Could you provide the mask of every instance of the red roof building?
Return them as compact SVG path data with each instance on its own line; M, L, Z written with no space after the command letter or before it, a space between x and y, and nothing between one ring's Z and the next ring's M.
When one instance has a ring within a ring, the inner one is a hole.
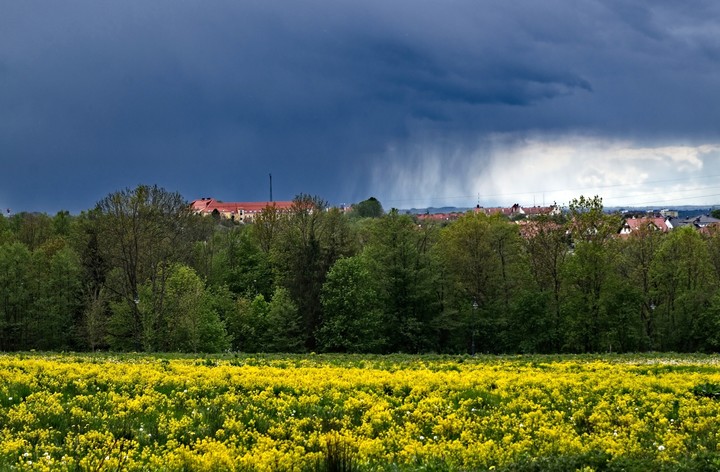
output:
M290 201L254 202L223 202L210 198L203 198L201 199L192 201L190 205L192 210L203 215L211 215L215 214L234 221L241 222L250 222L254 220L254 217L268 207L273 207L282 212L288 212L294 203Z
M511 218L523 217L528 218L543 215L557 215L561 213L557 206L541 207L537 206L529 207L523 207L517 203L510 207L494 207L488 208L477 206L474 210L475 213L483 213L488 216L499 214Z
M624 222L619 234L622 236L627 236L642 228L649 228L663 232L667 232L672 228L668 226L665 218L661 217L642 217L636 218L627 218Z

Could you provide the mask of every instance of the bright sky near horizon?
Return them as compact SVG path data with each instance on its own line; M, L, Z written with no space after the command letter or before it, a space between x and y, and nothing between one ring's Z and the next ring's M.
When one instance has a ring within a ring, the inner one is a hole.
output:
M163 0L114 2L90 0L57 1L4 1L0 18L0 207L32 211L84 210L110 192L142 183L157 184L191 199L210 196L227 201L267 200L272 172L274 199L286 200L301 192L318 195L334 203L350 203L374 196L388 207L456 206L566 203L578 195L601 195L607 206L720 204L720 3L710 0L696 2L595 0L560 1L432 0L279 2L220 0L211 2Z

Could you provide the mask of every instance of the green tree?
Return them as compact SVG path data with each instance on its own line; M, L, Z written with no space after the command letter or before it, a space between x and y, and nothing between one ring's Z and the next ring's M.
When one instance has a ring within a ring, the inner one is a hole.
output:
M169 192L156 186L141 185L132 190L128 189L113 193L98 202L94 214L97 231L97 247L103 260L113 267L114 274L106 280L106 286L114 296L114 313L122 318L126 324L122 329L114 322L115 338L122 333L129 337L128 344L134 349L142 349L144 335L151 327L143 326L143 317L138 308L140 288L144 283L152 292L151 298L155 304L162 302L168 269L174 262L189 262L193 241L202 238L199 216L193 214L184 199L177 193ZM118 303L124 304L124 308L120 309ZM159 306L152 310L158 312Z
M523 228L525 248L531 276L533 284L528 297L534 297L532 306L539 310L537 302L541 300L547 302L542 321L538 320L539 325L531 326L527 322L517 325L527 327L532 333L523 333L524 339L533 338L532 351L553 352L559 352L563 346L562 325L562 273L570 248L566 226L552 218L541 216L531 221ZM525 347L529 347L527 343L523 343Z
M233 338L233 349L245 352L300 352L304 350L305 336L300 315L287 290L277 286L269 303L262 294L258 294L253 300L242 298L238 299L236 310L227 318L228 332Z
M100 232L97 222L100 216L96 211L82 212L75 220L75 223L69 243L79 256L83 272L83 286L87 296L93 299L97 299L100 291L104 286L107 275L111 267L109 262L106 258L105 251L100 249Z
M606 298L613 295L609 292L610 287L618 286L610 279L616 275L619 252L615 237L620 227L620 219L618 215L606 214L603 210L602 201L599 197L587 198L582 196L570 202L570 226L574 249L573 256L569 258L564 271L566 348L572 351L593 352L610 349L616 342L608 337L614 322L611 318L613 313L607 310Z
M146 351L213 352L217 352L230 348L230 343L224 325L216 309L212 293L207 291L202 281L192 268L181 264L174 264L167 269L165 289L161 294L153 290L151 280L139 287L138 310L141 314L144 331L143 336L143 346Z
M165 298L165 307L171 350L175 350L191 352L218 352L228 349L230 345L224 325L214 306L213 294L205 289L203 282L192 269L186 266L178 265L173 268L172 274L168 277Z
M642 327L641 331L642 335L637 349L658 349L655 313L656 304L655 295L657 288L652 275L652 266L656 257L664 236L661 232L653 227L645 227L634 230L621 244L622 259L619 272L623 280L623 284L628 293L634 292L634 296L637 300L635 311ZM627 332L631 328L627 326L622 329Z
M348 258L341 258L333 266L329 272L322 291L323 323L318 332L318 343L321 350L334 352L380 352L386 342L382 335L382 315L378 296L379 288L371 273L365 260L360 255Z
M264 350L271 352L303 352L305 343L302 322L297 307L291 298L289 292L282 287L278 287L274 292L273 297L268 306L265 325L267 329L264 334Z
M204 270L202 274L212 286L225 286L235 295L252 296L261 293L268 299L272 294L273 273L269 254L263 251L248 226L243 225L227 230L217 231L209 240L197 243L198 250L203 253L199 258L205 259L205 263L199 264Z
M81 321L78 329L81 342L92 351L108 346L108 331L107 327L109 319L110 310L109 305L110 300L105 290L101 289L98 291L89 291L85 293L85 303Z
M64 210L56 212L58 213L53 217L52 222L53 233L57 236L65 238L69 237L71 233L74 218L71 216L69 211Z
M306 195L300 195L294 199L290 213L283 216L276 242L271 255L276 273L276 283L287 289L301 316L306 348L313 351L316 347L316 332L322 321L321 291L327 272L340 256L351 255L354 246L347 221L337 210L326 212L326 203L319 198Z
M704 228L704 233L706 237L706 241L708 248L708 253L716 278L720 279L720 226L716 225L711 225Z
M279 209L273 205L267 205L255 218L251 227L254 238L258 243L262 251L267 254L271 252L281 227L283 216Z
M501 351L506 349L514 336L509 336L508 330L513 329L510 325L510 316L516 294L523 285L525 261L522 251L522 243L516 225L508 222L498 215L488 217L483 214L469 213L443 229L439 245L448 280L450 302L463 322L463 329L467 334L467 347L474 343L478 351Z
M368 199L352 205L351 217L364 218L378 218L382 216L384 212L381 203L374 197L367 198Z
M229 336L232 338L232 348L237 351L248 352L259 352L265 350L264 341L265 334L267 330L267 316L269 309L269 304L266 300L264 295L258 294L251 300L244 297L237 298L235 310L229 312L225 319Z
M435 272L429 252L435 240L435 228L419 228L410 216L400 214L394 209L390 213L375 221L371 229L371 237L364 249L363 255L369 262L369 267L372 278L378 282L380 302L383 313L384 336L388 341L388 350L395 352L419 352L432 349L436 346L437 333L429 331L438 309L438 301L433 282Z
M67 349L74 346L78 334L75 328L82 317L83 306L82 287L81 283L82 271L78 255L69 247L65 247L52 252L38 251L33 255L35 284L34 304L33 317L32 344L34 348L45 350L56 350Z
M698 347L696 348L709 352L716 352L720 351L720 291L716 291L709 302L707 309L698 314L697 326L702 330L702 336L698 341Z
M1 214L0 215L0 244L4 244L14 242L16 238L10 222L8 218Z
M83 346L92 350L108 348L108 331L112 293L106 286L106 280L111 268L109 262L100 247L99 230L97 223L99 215L94 209L73 218L68 243L74 250L78 256L81 269L81 282L84 304L81 320L78 325L77 332L79 337L78 342Z
M658 345L662 350L692 351L703 346L709 320L707 313L717 289L717 279L710 260L707 246L701 235L692 228L685 227L673 230L662 242L652 263L651 274L655 292L654 298L657 302L655 313L658 332Z
M5 351L30 348L29 321L33 308L33 295L32 258L31 253L25 245L19 242L0 245L0 350Z
M53 236L53 221L48 215L41 213L22 213L12 217L17 220L18 226L16 234L19 241L26 245L31 252L37 249Z

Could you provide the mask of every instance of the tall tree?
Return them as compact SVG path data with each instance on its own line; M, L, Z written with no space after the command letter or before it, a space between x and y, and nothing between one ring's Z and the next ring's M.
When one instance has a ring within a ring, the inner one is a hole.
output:
M48 215L41 213L22 213L14 216L18 221L17 237L19 241L25 244L30 251L34 251L54 235L53 225L53 221Z
M70 212L66 210L62 210L57 212L55 216L53 217L52 222L53 231L56 236L65 237L69 237L70 235L74 218L70 214Z
M437 312L437 301L433 288L433 276L435 272L431 264L430 250L434 233L418 227L410 216L399 214L397 210L393 210L385 216L374 221L371 238L364 249L364 255L370 263L370 271L373 278L378 281L380 289L379 293L383 315L384 335L388 340L388 349L392 351L418 352L435 348L435 334L427 330Z
M269 253L273 247L276 240L277 235L280 230L282 214L278 208L274 205L268 205L254 218L254 222L252 226L252 231L255 238L258 242L264 253Z
M562 276L563 268L570 249L566 226L556 219L546 216L542 216L529 222L523 229L525 246L528 258L529 267L535 289L538 293L538 299L547 301L544 324L543 328L534 327L534 338L538 341L535 345L538 350L549 352L553 351L559 352L562 347L562 314L561 310ZM542 341L537 340L538 337L545 337Z
M318 332L318 340L320 348L325 351L342 352L377 352L385 347L386 341L382 335L382 313L380 304L378 283L372 276L366 260L361 256L338 259L329 272L322 291L323 315L323 323Z
M483 214L468 214L442 230L440 248L450 283L451 296L458 314L464 316L465 331L471 335L466 338L481 351L502 351L508 342L507 331L514 297L522 285L522 267L525 263L522 252L522 245L516 225L505 220L499 215L488 217Z
M318 198L307 195L300 195L295 198L290 212L282 218L277 244L273 246L272 257L276 271L278 284L287 289L302 318L305 331L305 345L308 350L314 350L316 346L316 332L322 321L321 291L327 272L338 258L352 253L352 249L347 220L338 213L326 211L327 203Z
M235 309L227 313L225 320L228 333L230 335L233 349L237 351L248 352L259 352L265 350L264 337L268 329L267 322L267 314L269 310L269 304L263 294L257 294L252 300L245 297L239 297L236 301ZM300 336L300 340L304 342L304 336Z
M32 276L32 254L24 244L16 242L14 243L0 245L0 350L10 350L27 349L30 343L29 332L29 321L33 308L33 286L35 282Z
M174 264L167 268L166 287L163 293L152 290L152 282L148 281L140 287L140 297L137 305L142 317L145 332L143 338L145 351L215 352L227 349L230 345L224 325L212 299L214 294L206 289L203 282L191 267L180 264ZM159 296L163 300L156 300Z
M262 335L264 350L271 352L302 352L304 349L302 321L296 305L291 298L289 293L284 287L277 287L269 304L266 315L266 322L267 330Z
M708 248L702 236L692 228L686 227L676 229L663 239L652 265L651 275L655 289L655 298L657 305L655 312L658 334L658 345L664 350L674 350L685 351L694 350L702 346L706 336L707 314L717 287L718 280L708 254Z
M565 266L566 317L565 321L567 349L574 351L593 352L608 349L612 344L612 340L607 339L610 321L608 317L611 313L605 309L604 300L611 285L610 278L614 276L617 268L618 254L615 237L620 227L620 219L618 215L606 214L603 209L602 199L598 197L588 198L582 196L570 202L569 222L574 248L573 255Z
M229 333L232 337L233 348L240 351L249 352L300 352L304 350L305 336L301 318L297 308L286 289L278 286L273 293L272 299L269 303L262 294L258 294L253 300L241 297L237 302L236 310L226 318Z
M359 218L378 218L382 216L384 212L381 203L375 197L371 197L366 200L360 202L352 206L351 216Z
M78 328L79 340L82 345L93 350L107 348L107 329L110 312L109 305L112 293L105 286L106 279L111 266L100 247L98 222L99 214L95 209L87 212L83 212L73 220L69 243L78 255L81 267L81 281L84 300L84 308L81 321Z
M233 228L216 231L214 235L206 241L202 241L197 244L196 253L200 253L196 260L202 259L203 263L196 262L196 267L200 265L199 273L213 286L227 286L230 291L238 295L251 297L261 292L267 299L272 295L273 281L273 274L269 254L262 250L249 226L241 225Z
M81 344L92 351L107 347L108 337L107 327L109 319L109 298L105 289L101 289L97 292L91 291L85 291L85 302L81 320L78 326L78 332Z
M652 273L652 267L664 236L660 231L652 226L645 226L634 230L623 242L621 248L622 256L622 263L620 272L627 290L634 291L637 298L636 313L642 327L642 338L637 349L658 349L657 331L655 315L656 303L655 296L657 289ZM631 328L627 326L623 329L628 332Z
M709 256L716 278L720 279L720 225L711 225L704 228ZM713 210L720 212L720 208L719 210Z
M156 303L161 303L169 266L174 262L186 262L190 257L192 241L198 237L196 221L198 217L192 213L186 201L177 193L169 192L159 187L141 185L133 189L127 189L110 194L99 202L96 207L98 234L98 247L102 256L116 271L115 277L108 279L108 288L125 307L121 311L128 316L129 328L125 333L130 337L129 344L135 349L143 348L143 334L145 330L142 317L138 307L139 289L142 284L149 283Z
M4 215L0 214L0 244L3 244L13 242L16 238L15 234L12 228L9 218L5 217Z
M69 247L63 247L56 251L37 251L33 254L34 264L34 276L36 280L34 300L32 346L37 349L50 350L59 350L74 347L78 334L75 328L82 316L83 305L82 288L82 271L78 255Z

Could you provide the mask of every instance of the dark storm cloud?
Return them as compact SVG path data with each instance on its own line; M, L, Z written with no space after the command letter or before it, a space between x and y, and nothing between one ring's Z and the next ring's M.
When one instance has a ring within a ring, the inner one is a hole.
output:
M142 182L157 183L191 198L210 195L226 199L265 199L267 194L267 172L273 172L276 198L290 198L298 192L317 193L335 202L366 198L373 177L389 158L393 165L417 166L419 157L392 149L412 150L430 141L454 147L453 167L463 169L462 152L494 133L587 132L597 136L638 139L644 142L679 140L686 144L716 138L720 99L717 87L720 44L715 18L720 17L716 3L641 2L513 2L464 0L443 2L401 0L393 2L130 1L6 2L0 20L0 205L21 209L85 209L110 191Z

